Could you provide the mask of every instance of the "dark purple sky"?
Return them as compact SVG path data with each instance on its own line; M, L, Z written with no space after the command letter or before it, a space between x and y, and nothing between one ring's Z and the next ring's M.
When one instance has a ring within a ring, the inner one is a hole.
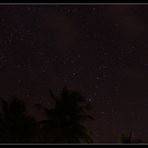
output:
M94 134L94 142L117 142L120 134L132 130L136 136L148 143L148 118L147 114L148 110L148 18L148 6L128 5L70 5L47 5L43 6L37 5L36 6L26 5L22 6L8 5L2 6L1 4L0 9L0 96L10 99L13 95L24 99L29 105L32 113L39 117L39 113L33 112L32 104L42 102L45 104L50 101L48 91L51 87L57 93L66 85L71 89L75 89L79 91L91 102L94 109L94 115L96 119L90 126Z

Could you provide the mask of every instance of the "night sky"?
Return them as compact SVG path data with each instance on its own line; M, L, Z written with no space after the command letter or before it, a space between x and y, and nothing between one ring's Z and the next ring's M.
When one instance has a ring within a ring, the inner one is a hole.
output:
M26 5L22 6L8 5L1 5L0 8L0 96L10 100L13 96L17 96L23 99L29 106L30 113L41 119L43 114L36 112L32 104L39 103L48 104L50 101L49 88L56 92L54 93L59 93L64 86L68 86L68 88L78 90L93 106L95 121L87 124L92 131L94 142L117 142L122 132L127 133L132 130L135 136L141 138L143 141L148 142L148 54L148 6L132 5L62 5Z

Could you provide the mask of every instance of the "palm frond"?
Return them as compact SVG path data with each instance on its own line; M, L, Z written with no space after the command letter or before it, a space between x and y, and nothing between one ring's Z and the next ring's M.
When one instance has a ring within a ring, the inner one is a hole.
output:
M54 93L50 90L50 94L52 98L55 102L55 106L51 109L47 108L42 108L46 117L46 119L41 122L42 129L44 129L44 130L47 135L53 133L54 133L55 136L54 137L53 142L59 143L60 142L80 142L81 140L82 139L86 141L87 142L91 142L92 140L89 135L88 129L83 125L83 122L89 120L94 120L94 119L89 113L89 112L91 109L91 105L87 103L87 101L85 99L79 92L75 91L69 91L67 87L64 87L59 97L56 97ZM44 136L47 137L49 136Z
M49 90L49 92L51 97L55 102L56 103L60 102L59 101L57 97L55 95L52 90Z

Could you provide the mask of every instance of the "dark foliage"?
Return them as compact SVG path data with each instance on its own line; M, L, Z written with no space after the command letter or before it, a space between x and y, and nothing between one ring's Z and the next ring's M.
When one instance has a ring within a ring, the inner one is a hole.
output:
M126 144L131 143L142 143L142 140L134 137L133 136L131 131L130 134L122 134L120 138L120 142L123 143L128 143Z
M89 114L90 108L91 110L90 106L84 98L78 92L74 91L70 91L66 88L64 88L61 93L59 97L55 96L55 94L51 91L50 90L50 94L55 103L54 107L50 108L51 107L48 108L42 107L47 118L47 119L41 122L41 124L43 135L43 140L53 143L80 143L82 139L83 140L88 143L88 142L92 142L92 140L89 135L90 135L88 129L84 126L83 122L86 120L91 120L94 118Z
M5 143L9 143L30 142L34 140L37 129L37 124L34 118L28 115L27 114L26 106L25 105L23 101L17 98L15 98L10 102L8 104L8 102L2 99L1 100L1 104L0 129L0 142Z
M92 142L89 131L83 123L86 120L91 120L93 119L89 112L91 111L91 107L83 97L78 92L74 91L70 91L66 88L64 88L61 93L59 97L55 96L51 90L50 93L51 97L55 103L53 107L44 107L40 104L35 106L43 110L45 115L46 115L46 119L40 122L37 122L34 117L30 116L27 111L25 103L21 99L13 98L11 102L6 101L2 98L0 99L1 103L0 112L0 143L37 143L41 142L48 143L79 143L82 141L88 142Z

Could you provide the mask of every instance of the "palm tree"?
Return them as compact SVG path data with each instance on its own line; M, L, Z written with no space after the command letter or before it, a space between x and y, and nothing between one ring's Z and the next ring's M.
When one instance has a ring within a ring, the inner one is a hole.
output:
M34 118L28 115L27 114L26 106L25 105L23 101L17 98L15 98L10 102L8 104L8 102L2 99L1 100L1 105L0 122L0 142L13 142L11 143L18 142L30 142L34 139L34 135L36 131L37 125L36 127L36 122Z
M128 134L122 134L120 138L120 142L123 143L132 143L132 139L131 134L127 135Z
M81 96L81 94L75 91L69 91L66 86L62 91L59 97L55 96L53 92L50 89L50 94L55 103L53 107L44 107L40 105L37 106L42 108L46 116L46 120L41 121L42 133L44 141L44 142L55 143L79 143L83 140L86 142L92 142L92 138L88 135L90 134L83 122L88 119L92 120L93 118L89 113L90 110L91 112L91 107L89 103Z
M120 142L123 143L142 143L142 140L140 139L134 138L132 134L132 133L131 131L129 135L125 134L122 134L120 138Z

